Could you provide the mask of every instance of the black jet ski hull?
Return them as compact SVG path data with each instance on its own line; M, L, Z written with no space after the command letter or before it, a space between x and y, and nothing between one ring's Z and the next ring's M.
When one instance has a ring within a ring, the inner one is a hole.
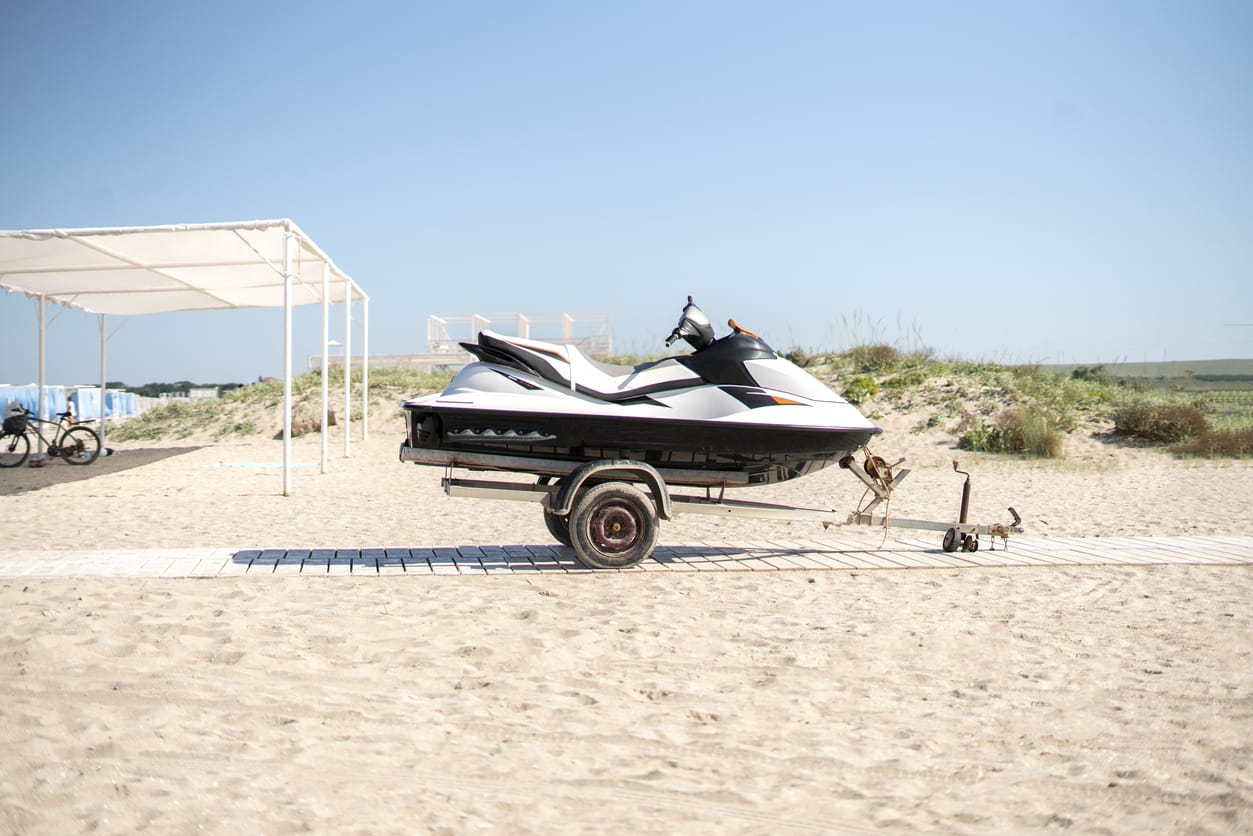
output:
M734 422L578 414L560 414L443 407L429 404L406 405L409 432L408 446L530 459L580 462L607 459L631 459L663 467L704 473L701 484L717 473L738 476L737 483L753 485L777 483L812 473L865 446L881 431L877 428L835 428L769 425Z

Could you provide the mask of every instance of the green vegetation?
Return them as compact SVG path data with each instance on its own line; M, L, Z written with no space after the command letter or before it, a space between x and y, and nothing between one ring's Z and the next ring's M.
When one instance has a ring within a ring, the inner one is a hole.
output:
M1207 429L1203 431L1192 441L1172 447L1172 451L1178 454L1187 456L1244 458L1253 457L1253 428L1240 429L1214 430Z
M218 419L222 412L219 400L195 400L180 399L169 401L157 407L149 409L140 415L111 426L108 430L109 441L152 440L169 437L179 439L186 438L201 429L208 427Z
M994 422L988 423L972 418L967 429L959 436L959 447L974 451L1018 454L1046 458L1060 458L1063 451L1063 435L1056 427L1050 414L1038 408L1027 407L1007 410Z
M282 424L283 384L281 380L270 379L230 390L217 399L190 400L180 399L170 400L135 417L111 426L108 431L109 440L117 442L165 439L184 439L201 432L208 432L215 441L231 436L271 433ZM401 400L444 389L452 376L451 372L433 373L409 369L381 368L370 370L370 399L394 407ZM292 378L293 412L312 411L321 401L321 375L317 372L309 372ZM332 409L342 409L343 371L332 369L328 375L328 386ZM350 377L350 408L355 418L360 407L362 374L358 369Z
M981 361L938 359L926 348L903 353L880 343L856 346L844 352L804 356L808 369L864 409L878 397L901 411L918 411L921 420L914 427L915 433L947 426L962 448L976 451L1053 458L1063 456L1065 435L1083 428L1111 437L1171 447L1176 454L1250 456L1245 431L1253 432L1253 360L1179 364L1178 377L1140 378L1126 376L1122 365L1051 367L1034 364L1007 366Z
M1205 417L1197 407L1189 404L1153 401L1138 398L1121 403L1114 411L1114 431L1118 434L1127 437L1162 443L1174 443L1197 437L1207 429Z
M1253 360L1223 359L1202 361L1116 362L1094 366L1056 365L1044 367L1049 371L1067 375L1093 375L1103 378L1101 382L1115 383L1121 386L1143 390L1178 391L1210 391L1228 389L1253 391Z
M849 381L842 395L850 402L858 405L879 393L879 386L871 375L861 375Z
M1197 393L1193 393L1193 399L1205 414L1210 428L1220 430L1236 430L1253 427L1253 382L1244 390L1237 390L1224 388Z
M900 353L892 346L886 344L857 345L848 351L847 356L856 371L866 373L883 373L893 370L900 364L901 358Z

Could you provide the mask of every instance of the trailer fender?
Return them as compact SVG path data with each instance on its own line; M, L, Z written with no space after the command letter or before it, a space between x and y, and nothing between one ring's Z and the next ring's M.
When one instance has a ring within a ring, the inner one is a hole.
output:
M585 463L576 469L567 477L563 477L559 488L555 495L550 495L546 503L550 511L559 516L567 516L583 486L591 477L602 477L607 474L618 473L642 483L648 488L660 519L669 520L673 518L671 499L664 481L656 469L645 463L632 460L599 460Z

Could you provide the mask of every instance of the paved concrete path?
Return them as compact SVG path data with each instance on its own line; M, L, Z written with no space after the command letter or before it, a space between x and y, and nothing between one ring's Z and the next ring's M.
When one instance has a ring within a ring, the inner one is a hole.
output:
M1007 548L990 549L986 539L978 553L944 553L933 539L907 538L879 544L817 540L724 543L694 543L658 546L653 558L628 571L691 572L821 570L845 571L887 569L1102 565L1253 565L1253 535L1111 538L1013 538ZM0 554L0 578L29 577L92 577L111 576L175 578L289 574L316 575L453 575L534 572L587 572L569 548L550 545L509 545L407 548L237 550L224 548L56 551L22 551Z

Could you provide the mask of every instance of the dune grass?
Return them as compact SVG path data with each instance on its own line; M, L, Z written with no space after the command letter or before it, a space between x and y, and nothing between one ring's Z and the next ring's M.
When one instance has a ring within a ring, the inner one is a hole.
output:
M217 399L190 400L173 399L109 428L109 440L118 442L186 438L200 432L209 432L213 439L273 432L275 427L281 425L282 381L272 379L233 389ZM410 369L370 369L370 399L397 401L444 389L452 376L452 372L427 372ZM293 409L309 408L313 404L321 404L321 377L319 372L309 372L292 377ZM328 375L329 398L334 410L342 410L343 370L333 368ZM359 413L363 374L358 370L351 373L349 409L353 418Z
M1023 454L1030 457L1059 458L1063 455L1064 438L1063 433L1057 429L1050 414L1036 406L1005 410L993 423L972 420L957 440L960 448L980 452Z
M1171 450L1177 454L1185 456L1211 458L1226 457L1243 459L1253 457L1253 429L1222 429L1216 430L1206 429L1195 438L1185 443L1173 446Z
M949 422L961 448L979 451L1050 458L1063 456L1065 435L1083 427L1113 423L1112 436L1171 448L1181 455L1245 455L1245 431L1253 432L1253 390L1232 390L1228 379L1219 390L1198 390L1193 376L1183 385L1142 385L1144 381L1114 376L1104 366L1080 367L1063 371L1034 364L1004 365L976 360L936 358L927 348L901 351L876 343L853 347L845 352L816 355L805 353L806 367L864 409L872 409L877 397L902 410L931 414L914 429L921 432Z

